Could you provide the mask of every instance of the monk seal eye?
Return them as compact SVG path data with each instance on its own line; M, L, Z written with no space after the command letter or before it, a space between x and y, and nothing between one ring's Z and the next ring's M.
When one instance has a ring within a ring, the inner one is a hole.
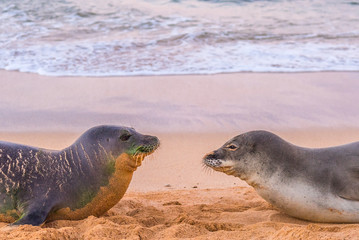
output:
M108 138L105 140L108 142L111 140Z
M118 138L122 141L126 141L129 140L129 139L132 135L129 133L125 133L123 134Z
M237 149L239 147L234 144L230 144L226 146L226 148L232 151Z

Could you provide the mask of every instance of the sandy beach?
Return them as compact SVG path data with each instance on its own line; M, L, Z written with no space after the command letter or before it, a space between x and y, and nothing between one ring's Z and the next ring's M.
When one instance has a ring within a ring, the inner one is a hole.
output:
M2 123L0 127L0 139L50 149L61 149L73 143L82 132L95 125L108 124L131 126L140 132L159 136L162 146L152 155L146 158L143 164L135 173L125 197L103 217L97 218L92 216L80 221L56 221L45 224L41 227L23 226L13 230L0 233L0 239L356 239L359 231L359 224L321 224L302 221L283 214L258 196L253 189L240 179L204 169L201 162L203 155L219 147L232 137L244 132L257 129L268 130L297 145L308 147L325 147L343 144L359 140L359 110L358 106L359 72L285 73L249 73L206 75L88 78L82 77L52 77L0 70L0 81L2 92L0 99L0 114ZM0 222L0 227L7 225Z

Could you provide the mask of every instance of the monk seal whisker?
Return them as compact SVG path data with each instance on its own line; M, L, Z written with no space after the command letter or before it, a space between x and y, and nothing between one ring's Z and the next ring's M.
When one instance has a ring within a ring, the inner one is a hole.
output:
M203 163L214 170L238 177L245 181L254 188L260 196L287 214L299 218L319 222L335 222L339 223L350 222L359 222L359 142L335 147L316 149L302 148L289 143L272 133L264 131L253 131L232 138L220 148L206 155L203 159Z
M82 134L78 140L69 147L59 151L55 151L5 142L0 142L0 183L0 220L8 222L16 221L13 225L29 224L34 225L39 225L46 221L62 219L76 220L85 218L90 215L99 216L103 214L117 203L123 196L127 189L132 178L133 173L146 157L155 151L159 145L159 141L157 137L140 134L131 128L107 125L92 128Z

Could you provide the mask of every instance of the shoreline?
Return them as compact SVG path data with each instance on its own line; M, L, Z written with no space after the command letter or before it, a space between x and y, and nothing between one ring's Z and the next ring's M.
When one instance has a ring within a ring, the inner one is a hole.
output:
M132 74L124 75L91 75L93 76L87 75L58 75L44 74L33 72L27 72L16 70L12 70L0 69L0 72L10 72L24 74L31 74L40 76L44 77L59 78L132 78L155 77L164 77L187 76L212 76L219 75L242 74L302 74L300 73L306 74L315 73L313 74L322 73L355 73L359 72L359 70L334 70L300 71L250 71L228 72L206 73L186 73L180 74L182 73L174 74L141 74L135 75L137 74L131 75Z

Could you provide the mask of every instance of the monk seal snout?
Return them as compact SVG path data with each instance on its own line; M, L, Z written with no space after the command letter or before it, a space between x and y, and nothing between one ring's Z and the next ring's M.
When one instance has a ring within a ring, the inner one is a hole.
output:
M142 161L143 161L145 157L151 154L160 146L160 142L158 138L154 136L152 136L146 135L148 136L143 136L143 140L138 143L139 144L134 144L132 148L127 151L129 152L127 152L131 157L131 161L128 162L128 166L129 166L131 171L135 171L138 167L142 165Z
M131 171L135 171L138 167L142 165L142 161L143 161L145 157L151 154L160 146L160 142L158 138L154 136L145 136L143 142L141 142L137 145L136 145L128 151L129 155L131 156L130 159L131 161L128 162L128 166L129 166Z
M225 159L223 155L222 157L221 154L215 151L204 156L203 161L204 166L209 167L217 171L223 172L229 175L231 175L234 173L235 161L229 159Z
M153 148L155 148L159 147L160 143L159 139L155 136L146 135L144 136L143 137L142 144L144 148L143 150L144 150L148 149L146 150L152 151Z

